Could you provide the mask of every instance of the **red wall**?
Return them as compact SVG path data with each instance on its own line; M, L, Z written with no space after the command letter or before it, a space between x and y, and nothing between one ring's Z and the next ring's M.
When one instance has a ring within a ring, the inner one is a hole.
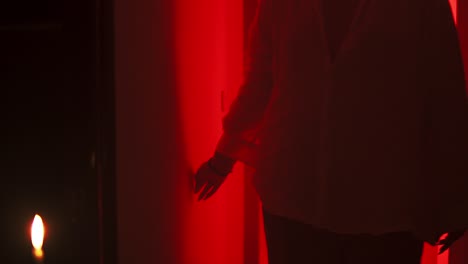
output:
M244 262L244 183L240 166L214 197L208 201L201 203L196 202L191 192L191 177L195 169L211 155L221 131L221 90L227 93L226 104L241 81L243 33L242 28L242 1L205 0L201 1L181 0L115 0L116 30L117 162L118 246L119 262L123 264L146 263L235 264Z
M241 83L243 33L242 28L242 1L218 0L195 1L191 0L174 0L175 50L176 73L178 100L180 108L186 158L190 168L194 170L212 155L217 141L222 132L221 121L230 100L233 89L237 88ZM244 180L238 166L235 174L230 175L222 188L209 200L199 203L189 196L184 202L187 212L183 225L184 231L184 263L205 264L234 264L243 263L244 229Z

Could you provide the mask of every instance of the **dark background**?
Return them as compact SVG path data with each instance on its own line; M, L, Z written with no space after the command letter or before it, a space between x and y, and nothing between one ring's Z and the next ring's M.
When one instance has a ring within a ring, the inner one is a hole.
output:
M111 3L104 1L81 0L72 2L56 0L38 1L27 1L23 0L0 4L0 79L1 103L0 156L1 194L0 220L2 232L1 263L32 263L30 235L30 225L35 213L42 215L46 225L45 263L99 263L101 257L113 258L111 252L115 240L111 238L114 219L112 197L113 128L112 57Z

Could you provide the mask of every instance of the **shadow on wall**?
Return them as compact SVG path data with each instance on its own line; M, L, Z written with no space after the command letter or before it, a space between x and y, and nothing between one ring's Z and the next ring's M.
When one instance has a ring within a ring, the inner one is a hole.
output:
M117 196L118 226L118 256L120 264L147 263L180 263L181 221L184 217L183 200L190 194L189 185L188 164L185 157L175 86L175 79L171 22L172 0L149 0L133 1L115 0L116 42L116 102L117 124Z

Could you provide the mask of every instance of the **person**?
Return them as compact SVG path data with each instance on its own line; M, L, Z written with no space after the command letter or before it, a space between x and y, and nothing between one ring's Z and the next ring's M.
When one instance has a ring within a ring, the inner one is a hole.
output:
M447 0L395 0L389 1L355 0L260 0L251 28L243 83L237 96L223 120L223 132L213 156L200 167L195 175L195 191L201 200L209 199L219 188L237 161L254 168L253 183L260 197L264 212L264 224L270 264L283 263L346 263L413 264L420 263L424 241L442 245L443 252L463 235L468 224L468 107L461 53L450 6ZM447 238L440 239L447 232Z

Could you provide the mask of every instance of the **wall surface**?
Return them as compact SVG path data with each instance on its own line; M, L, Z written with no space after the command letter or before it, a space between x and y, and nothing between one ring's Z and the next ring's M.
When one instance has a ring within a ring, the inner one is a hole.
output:
M243 263L243 252L244 240L243 189L244 183L240 167L231 175L217 194L207 201L199 203L191 192L191 177L200 164L209 158L221 133L221 118L229 103L229 98L221 99L221 94L240 84L242 57L242 1L214 0L195 1L185 0L144 0L136 1L116 0L116 86L117 108L117 194L119 260L121 264L147 263L230 264Z
M231 92L239 86L241 81L243 37L242 18L242 1L222 0L204 0L200 1L184 0L174 0L175 52L177 89L186 157L190 168L195 169L212 155L217 141L221 134L221 119L229 105ZM242 172L238 166L235 173L229 176L225 183L210 200L199 203L193 197L182 202L187 210L184 225L184 263L203 264L215 264L219 263L232 264L243 263L244 230L243 185Z
M178 239L180 232L178 198L179 192L183 187L180 178L185 167L181 136L179 126L176 92L174 88L174 64L172 57L171 0L145 0L135 1L117 0L115 4L116 38L116 83L117 145L117 182L118 246L119 264L140 263L179 263Z

